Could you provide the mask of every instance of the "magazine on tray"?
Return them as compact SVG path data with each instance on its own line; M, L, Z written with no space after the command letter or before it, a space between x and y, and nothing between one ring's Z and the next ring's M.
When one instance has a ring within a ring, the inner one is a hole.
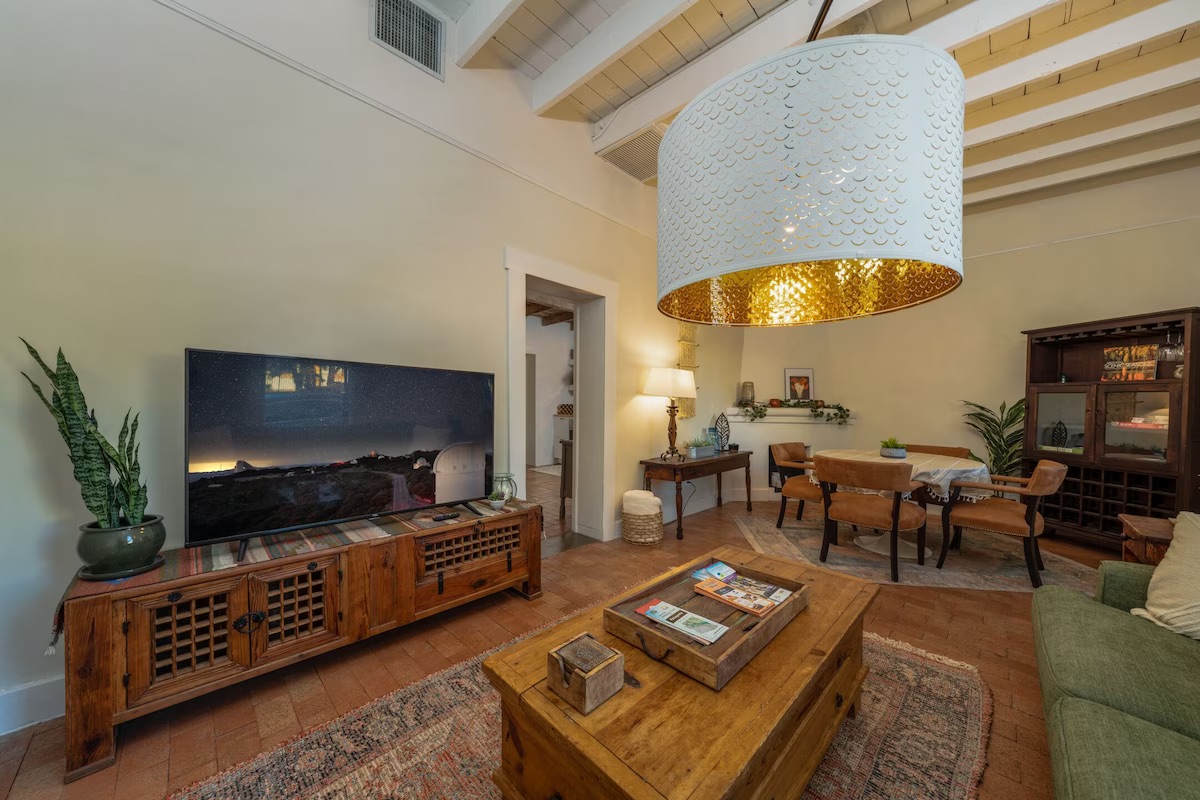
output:
M742 590L721 581L711 578L702 581L695 585L694 590L698 593L760 617L765 615L776 606L776 603L762 596Z
M715 562L707 567L695 571L691 576L695 579L701 581L714 578L740 589L766 598L776 603L781 603L790 596L792 591L747 577L738 575L732 568L722 562Z
M718 640L729 628L718 623L657 599L653 599L636 610L639 613L691 637L704 644L710 644Z

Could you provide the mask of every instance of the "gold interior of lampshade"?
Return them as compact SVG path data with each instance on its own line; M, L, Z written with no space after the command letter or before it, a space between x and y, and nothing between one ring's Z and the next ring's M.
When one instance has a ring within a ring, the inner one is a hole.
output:
M903 259L847 259L794 263L754 268L700 280L671 291L660 300L658 307L661 312L677 319L709 324L764 327L806 324L880 314L920 304L937 298L957 288L961 282L961 274L951 268L928 262Z

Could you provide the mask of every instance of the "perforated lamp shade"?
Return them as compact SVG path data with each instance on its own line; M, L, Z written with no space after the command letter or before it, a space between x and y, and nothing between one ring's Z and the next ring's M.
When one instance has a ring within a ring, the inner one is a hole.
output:
M677 398L695 398L697 394L694 373L689 370L670 368L651 368L643 393L647 395Z
M699 323L747 326L795 325L884 313L929 301L956 289L962 279L962 171L964 78L950 54L910 37L871 35L823 39L771 56L711 87L685 108L669 127L659 151L658 308L670 317Z

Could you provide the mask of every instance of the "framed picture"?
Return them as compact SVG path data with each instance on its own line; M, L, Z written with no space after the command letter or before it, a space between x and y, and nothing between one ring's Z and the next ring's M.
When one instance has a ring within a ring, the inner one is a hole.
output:
M785 389L784 398L791 400L811 400L815 398L813 377L814 373L813 368L787 368L785 372Z

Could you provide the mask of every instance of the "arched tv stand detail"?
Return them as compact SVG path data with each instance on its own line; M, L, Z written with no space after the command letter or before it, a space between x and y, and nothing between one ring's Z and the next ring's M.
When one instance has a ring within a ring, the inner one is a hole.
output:
M157 569L117 582L72 582L64 600L66 781L70 782L115 762L115 725L433 615L509 587L529 599L540 598L542 507L515 499L499 512L487 509L440 523L431 518L446 506L276 535L280 546L271 548L266 560L253 563L235 562L228 543L164 551L165 563ZM245 539L239 542L239 556L244 556Z

